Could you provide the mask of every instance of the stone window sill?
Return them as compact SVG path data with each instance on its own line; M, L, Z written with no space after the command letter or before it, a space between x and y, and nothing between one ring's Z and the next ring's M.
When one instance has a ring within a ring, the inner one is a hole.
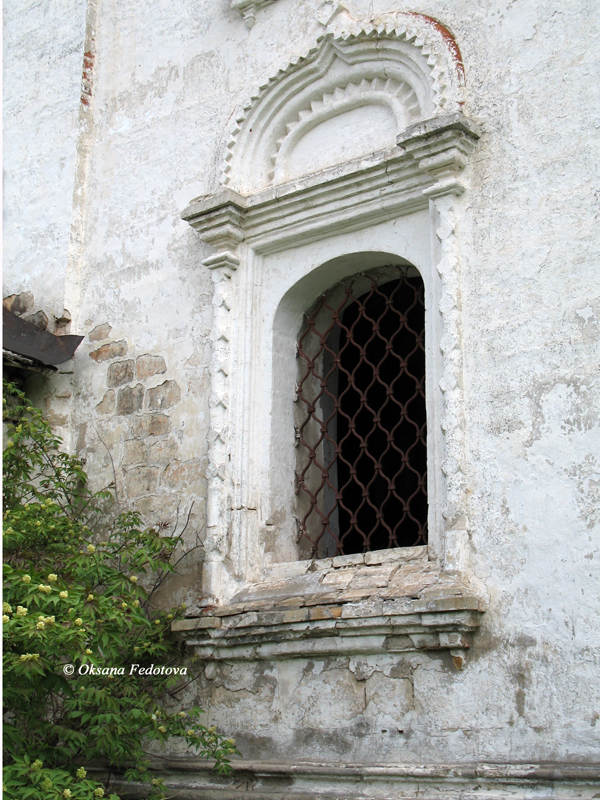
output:
M427 547L418 547L278 565L268 568L265 582L250 585L235 595L227 605L189 610L187 618L173 622L173 630L180 634L198 657L209 660L266 660L291 658L449 650L458 670L464 665L473 633L479 626L485 603L481 593L462 576L442 572L438 565L427 560Z

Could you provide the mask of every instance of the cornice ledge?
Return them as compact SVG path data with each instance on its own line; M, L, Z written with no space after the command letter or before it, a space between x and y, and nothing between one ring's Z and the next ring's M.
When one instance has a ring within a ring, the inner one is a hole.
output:
M348 777L370 778L427 779L450 779L455 783L462 779L485 779L490 781L509 780L532 784L550 781L569 782L585 782L594 785L600 782L600 762L577 763L571 762L514 762L412 763L341 763L333 764L322 761L292 760L271 761L236 759L230 764L234 773L254 773L261 776L306 776L310 778L317 776L342 780ZM197 756L181 755L161 755L153 754L151 758L153 767L206 775L214 780L215 776L210 764Z
M407 154L413 157L418 163L420 168L431 176L435 182L423 190L423 194L431 198L435 198L447 195L461 195L467 187L456 176L465 168L481 134L477 125L461 113L452 113L435 117L413 124L397 137L397 145Z
M287 798L291 800L314 798L315 781L327 786L328 800L358 800L365 797L418 797L424 800L466 797L511 797L526 800L548 796L590 798L595 797L600 781L600 763L546 762L461 762L425 763L330 762L315 760L282 759L278 761L233 759L231 763L232 774L224 781L205 760L193 755L151 754L150 765L155 774L164 774L165 784L171 794L182 798L203 797L227 800L242 796L234 786L250 782L260 797ZM116 777L116 788L122 796L141 798L147 796L138 784L139 792L131 793L136 786ZM259 789L266 783L268 787L267 795Z
M214 269L222 267L227 271L235 270L240 262L235 249L244 240L243 227L243 216L247 199L231 189L225 189L217 194L207 197L195 198L182 214L181 218L186 221L199 232L201 240L214 248L217 252L202 261L203 265L210 269Z
M202 240L219 250L229 252L236 258L235 249L240 242L262 235L275 242L288 235L293 238L295 228L302 239L306 234L304 223L318 227L329 224L346 224L360 204L363 222L368 212L383 218L390 213L404 213L414 209L427 198L462 194L466 188L459 178L481 134L475 124L459 112L437 116L412 125L398 137L396 147L370 154L365 157L330 167L322 171L244 196L231 188L226 188L213 195L195 198L182 213L182 218L198 231ZM321 216L317 225L313 217L318 208Z
M199 232L202 240L216 247L252 241L254 247L258 236L262 241L261 247L276 247L283 241L290 243L297 236L302 242L310 231L315 232L333 225L351 225L353 220L360 228L367 220L382 219L427 206L423 191L432 181L420 168L417 162L396 146L387 150L375 152L366 157L346 162L286 183L244 196L234 190L226 189L213 195L195 198L180 216Z

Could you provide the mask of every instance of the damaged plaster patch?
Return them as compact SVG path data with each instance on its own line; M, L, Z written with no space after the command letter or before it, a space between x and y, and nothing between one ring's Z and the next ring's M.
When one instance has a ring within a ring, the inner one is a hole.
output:
M128 347L126 341L122 340L121 341L109 343L89 353L89 357L98 363L125 355L127 353Z
M101 341L108 338L112 329L112 327L108 323L104 323L93 328L88 335L88 340L91 342Z

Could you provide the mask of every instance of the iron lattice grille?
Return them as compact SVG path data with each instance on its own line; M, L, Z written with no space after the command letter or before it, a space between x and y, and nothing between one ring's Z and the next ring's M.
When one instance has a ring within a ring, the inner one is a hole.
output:
M301 375L297 389L297 416L296 437L299 450L296 491L298 497L297 516L301 557L315 558L427 543L427 509L424 308L423 282L414 269L388 266L374 273L356 275L322 296L307 317L297 347Z

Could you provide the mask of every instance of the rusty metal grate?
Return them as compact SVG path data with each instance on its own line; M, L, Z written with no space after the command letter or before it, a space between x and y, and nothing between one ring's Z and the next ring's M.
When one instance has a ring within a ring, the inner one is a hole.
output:
M300 370L297 392L296 440L299 451L296 478L298 537L302 558L316 558L427 543L427 510L424 303L423 281L414 269L394 266L351 277L320 297L314 308L307 314L297 348Z

